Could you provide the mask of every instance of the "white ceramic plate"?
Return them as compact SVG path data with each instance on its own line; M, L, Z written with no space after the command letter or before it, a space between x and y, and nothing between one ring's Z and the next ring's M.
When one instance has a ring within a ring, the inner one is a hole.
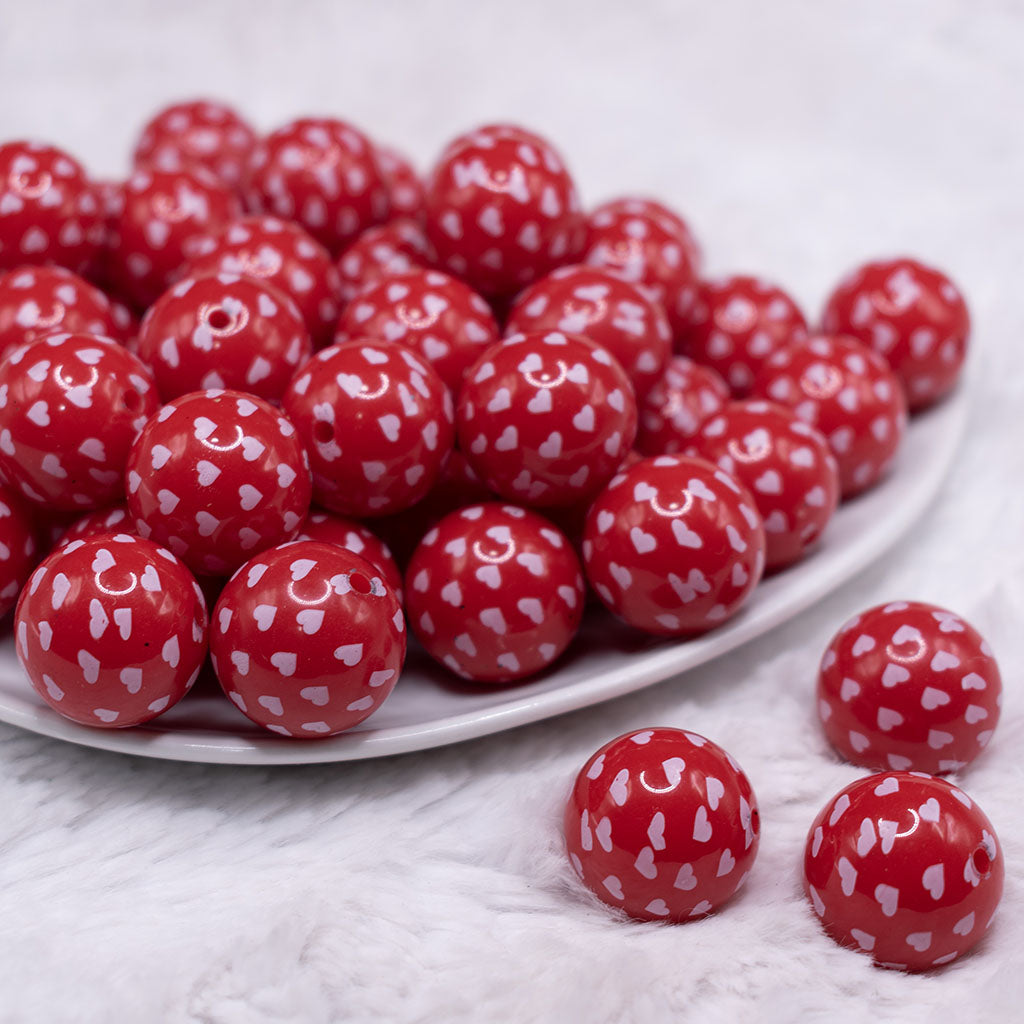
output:
M297 741L274 736L253 725L217 692L195 690L186 700L149 725L123 730L90 729L61 718L37 697L18 664L10 636L0 643L0 720L40 733L88 746L158 758L212 763L283 764L343 761L402 753L451 743L496 732L604 701L657 683L725 653L788 620L843 583L892 545L929 505L950 466L967 420L967 388L961 388L949 401L913 421L894 470L882 485L839 510L814 556L761 584L741 614L714 633L680 643L639 636L600 613L593 613L567 655L546 675L525 684L500 688L479 688L453 681L418 650L410 650L409 661L392 695L370 720L350 732L327 740Z

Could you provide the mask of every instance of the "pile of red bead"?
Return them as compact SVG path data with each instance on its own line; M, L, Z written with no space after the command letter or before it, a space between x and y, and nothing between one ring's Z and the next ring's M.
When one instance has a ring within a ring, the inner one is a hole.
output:
M88 725L126 727L160 714L184 696L207 654L227 697L255 723L292 738L319 739L349 728L377 710L399 678L409 627L427 654L456 675L479 684L505 684L548 669L572 643L587 606L586 588L627 624L662 637L688 637L717 627L737 614L765 572L780 571L813 551L839 501L873 486L892 465L908 416L951 390L964 357L969 325L964 301L947 277L911 259L866 264L838 286L816 326L781 287L744 274L712 281L701 272L701 250L683 217L652 199L624 197L585 211L564 158L542 136L510 124L482 126L451 141L422 181L406 159L341 119L304 117L262 135L229 106L197 100L163 109L143 128L124 182L98 182L61 149L19 140L0 145L0 505L6 531L0 600L17 608L18 652L39 695L58 712Z

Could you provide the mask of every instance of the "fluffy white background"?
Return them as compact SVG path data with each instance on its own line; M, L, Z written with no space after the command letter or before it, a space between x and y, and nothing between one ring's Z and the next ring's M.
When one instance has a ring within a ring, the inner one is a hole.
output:
M0 138L29 134L64 144L99 174L122 173L135 130L158 103L206 92L237 102L264 129L302 112L337 113L406 148L424 165L453 133L486 119L517 118L554 138L570 160L587 201L630 190L659 194L691 216L713 270L759 269L788 285L813 313L840 272L865 257L911 250L949 269L965 288L976 317L971 434L935 507L896 552L792 625L705 669L611 704L458 747L372 763L270 771L152 763L72 747L0 726L0 1021L266 1022L368 1021L900 1021L1018 1019L1024 994L1024 813L1021 802L1024 453L1021 441L1024 237L1023 10L1015 0L927 0L849 4L613 2L342 2L0 3ZM798 863L807 826L825 799L859 774L831 757L812 721L813 670L823 644L847 614L884 598L927 598L967 614L990 638L1002 662L1007 690L1004 719L987 754L960 780L996 823L1009 869L1002 913L980 952L936 975L915 978L877 970L825 938L799 894ZM760 857L742 897L717 917L677 928L615 921L573 884L562 853L557 819L571 776L593 749L623 730L647 724L684 725L722 742L745 766L761 802L764 826Z

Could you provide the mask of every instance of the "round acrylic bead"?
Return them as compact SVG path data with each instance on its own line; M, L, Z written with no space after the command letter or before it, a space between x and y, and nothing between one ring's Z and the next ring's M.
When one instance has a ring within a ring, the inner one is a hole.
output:
M407 610L414 630L429 654L456 674L476 682L501 683L527 677L551 665L567 647L579 627L584 603L584 584L579 562L566 537L546 519L516 506L488 503L469 506L448 515L424 536L406 571Z
M741 888L756 858L760 831L759 812L751 785L738 764L726 751L702 736L672 728L650 728L623 734L596 751L579 772L563 815L567 853L577 875L600 900L636 919L682 922L716 911Z
M749 394L759 369L774 352L807 337L807 324L804 316L792 298L779 287L756 277L738 275L704 282L699 285L686 330L675 340L679 351L716 370L728 383L734 395L741 398Z
M409 349L386 342L366 339L326 348L306 364L285 394L283 405L296 426L311 462L315 503L341 514L359 517L382 515L408 508L425 496L438 476L453 442L453 412L450 394L436 373Z
M399 600L373 565L356 553L334 544L306 541L281 545L261 553L242 566L221 592L211 623L211 655L218 678L226 694L248 718L273 732L300 739L322 739L353 727L373 714L392 691L402 667L406 646L405 622Z
M582 548L586 575L605 606L629 624L653 634L677 636L710 630L736 614L761 577L765 558L764 530L752 496L735 479L705 460L678 456L661 456L641 460L617 475L593 503L587 517Z
M645 455L677 454L685 451L692 443L701 425L726 406L730 393L729 388L715 370L697 363L685 356L673 356L668 362L665 371L648 394L639 402L636 449Z
M160 110L143 128L135 148L133 160L136 167L151 166L160 171L176 172L198 166L213 174L226 185L232 188L240 187L256 138L253 128L234 109L223 103L206 99L176 103Z
M750 490L763 520L766 538L766 569L781 569L799 560L816 544L835 511L839 498L838 466L823 436L786 407L762 401L749 400L732 403L704 423L694 439L693 452L718 465Z
M369 227L386 219L388 212L388 196L372 144L366 136L350 124L333 118L301 118L281 127L259 141L252 154L245 192L249 209L296 221L333 254L337 255Z
M858 779L830 800L812 824L804 853L804 888L825 931L839 944L869 955L881 966L918 972L946 964L975 947L988 929L1002 894L1004 874L1003 856L991 822L966 793L942 780L921 773L891 772Z
M159 298L144 317L138 339L138 354L152 369L162 398L167 401L192 391L210 388L229 388L243 390L271 402L279 402L296 369L310 357L313 348L302 315L290 298L274 287L255 279L220 273L184 279Z
M828 299L822 319L825 331L850 335L884 357L904 386L911 411L918 411L940 399L954 387L963 366L970 333L970 316L961 292L945 274L914 259L902 258L870 262L856 269L841 282Z
M111 340L88 334L55 334L14 350L0 366L0 476L34 504L65 510L86 510L105 506L122 498L124 471L132 441L160 404L150 371L138 358Z
M0 486L0 615L4 615L14 607L21 589L35 565L39 546L36 535L36 523L28 507L22 504L16 493L8 488Z
M127 501L139 533L171 548L194 572L212 575L229 575L255 552L292 538L306 517L311 499L308 460L291 423L272 406L250 394L218 390L190 393L165 405L145 426L131 449L127 467Z
M582 245L582 215L575 185L560 156L545 139L513 125L487 125L463 135L449 143L428 178L426 197L426 227L441 267L467 281L476 290L486 295L509 296L560 264L574 260Z
M878 483L891 467L905 432L907 409L903 388L883 358L850 337L819 335L781 350L767 360L755 381L754 394L793 408L797 415L824 435L839 465L842 498L851 498Z
M102 238L103 223L98 194L79 163L61 149L29 141L11 141L0 145L0 272L26 264L55 264L82 273L94 258Z
M487 351L468 373L460 393L457 413L459 446L482 481L500 496L538 506L568 505L597 493L614 473L634 441L636 429L636 404L628 377L612 355L581 337L555 331L513 336Z
M869 609L845 623L824 652L818 679L818 712L830 744L847 760L874 769L912 769L934 773L958 771L978 756L988 744L999 719L1002 689L1000 671L988 644L975 629L953 612L921 602L896 601Z
M17 654L36 692L51 708L75 722L96 727L123 728L147 722L178 702L194 683L207 652L207 614L202 592L182 563L169 552L142 538L118 533L77 540L55 550L36 570L22 594L16 613Z

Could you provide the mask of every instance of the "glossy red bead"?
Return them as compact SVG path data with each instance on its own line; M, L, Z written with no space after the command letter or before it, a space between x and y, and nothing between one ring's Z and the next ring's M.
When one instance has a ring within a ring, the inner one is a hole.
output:
M80 273L92 262L102 238L103 226L99 197L80 164L59 148L28 141L11 141L0 145L0 272L26 264L56 264Z
M584 601L584 584L579 562L568 540L553 524L536 514L516 506L487 502L452 512L425 534L406 571L407 614L427 653L459 676L480 683L502 683L528 677L552 664L564 651L580 626Z
M211 623L211 655L218 679L227 695L248 718L271 731L298 739L322 739L353 727L372 715L390 694L401 671L406 649L405 623L400 602L376 568L356 553L334 544L305 541L270 548L244 564L222 590Z
M159 401L151 372L140 360L110 339L86 334L55 334L16 349L0 365L0 476L34 504L65 510L101 508L123 497L123 474L132 442L149 417L158 410Z
M169 403L147 422L132 448L127 467L127 499L138 533L167 546L196 573L227 576L254 553L294 537L307 514L310 501L310 480L306 455L290 421L270 405L250 394L218 390L187 394Z
M389 201L389 214L392 221L399 218L409 218L419 222L425 219L425 190L423 182L410 160L405 155L390 147L377 145L375 150L379 169Z
M580 261L590 266L606 268L644 289L650 298L664 308L674 333L678 334L687 327L696 295L699 250L690 230L682 218L659 203L645 199L627 198L606 202L592 211L587 218L585 250Z
M886 359L904 386L911 411L919 411L945 396L955 386L965 358L970 332L970 315L960 290L943 272L908 257L869 262L853 271L831 293L823 313L823 324L825 331L851 335Z
M421 358L402 346L366 339L324 349L304 366L285 394L283 405L310 456L315 502L334 512L358 517L386 515L412 506L430 491L452 446L454 432L451 396L439 377Z
M238 274L272 286L291 298L302 313L316 348L329 344L340 309L340 279L327 250L297 224L269 216L247 216L232 221L196 243L194 256L183 269L184 276L194 277L210 273Z
M925 603L898 601L871 608L846 622L825 650L818 678L818 714L830 743L846 760L874 769L910 769L935 773L959 771L978 756L988 744L999 719L1002 691L1000 670L988 643L973 627L953 612Z
M771 355L790 344L806 339L808 332L805 317L793 299L778 286L754 276L737 275L729 277L700 282L686 328L676 338L676 350L714 369L728 382L734 396L742 398L750 394L757 373Z
M194 255L202 238L241 214L240 202L233 191L204 169L193 167L187 170L172 172L147 169L136 170L124 185L124 203L116 224L114 245L111 251L111 274L118 290L140 308L146 308L167 289L190 257Z
M394 274L403 274L415 269L432 267L436 261L436 255L423 227L418 223L407 218L401 218L367 229L337 260L337 268L340 279L340 294L343 304L348 304L363 290Z
M289 297L272 286L257 279L222 273L184 279L163 294L144 316L138 339L138 354L152 369L162 398L165 402L192 391L210 388L225 388L243 390L273 403L279 402L297 368L308 360L313 348L302 314Z
M300 529L296 540L336 544L364 558L379 571L386 585L396 596L400 604L404 603L404 596L401 573L386 542L366 526L354 520L317 510L312 510Z
M49 706L72 721L96 727L123 728L147 722L178 702L195 682L207 651L207 613L201 590L181 562L165 549L133 535L109 533L75 541L53 552L34 572L18 604L16 616L17 654L35 690Z
M211 173L227 186L234 188L240 187L252 151L256 142L255 132L239 113L227 104L207 99L174 103L160 111L143 126L132 158L136 167L149 166L161 171L176 172L198 166Z
M418 353L437 373L453 393L458 393L466 370L492 345L500 340L500 331L488 304L465 284L439 271L414 268L402 273L391 273L365 288L347 307L337 326L334 342L341 343L362 337L371 337L401 344Z
M388 196L372 143L364 134L349 123L331 118L301 118L279 128L258 142L251 158L245 193L249 209L295 221L336 256L369 227L386 219L389 211Z
M680 454L689 447L702 424L725 407L730 397L729 387L717 372L684 356L674 356L669 359L663 374L639 404L636 449L644 455Z
M538 506L568 505L597 493L615 472L634 440L636 429L636 406L628 376L612 355L582 337L555 332L515 335L489 350L467 374L460 393L457 413L459 446L482 481L500 496Z
M618 474L594 501L587 516L582 550L587 577L605 606L629 624L652 634L675 636L712 630L737 613L763 574L766 536L752 495L732 477L705 460L678 456L646 458Z
M804 889L823 928L837 943L871 956L881 966L918 972L946 964L972 949L986 933L1001 898L1004 876L1004 858L991 822L968 794L943 780L919 773L891 772L862 778L848 786L827 803L810 828L804 856Z
M663 374L671 352L671 332L664 312L658 304L651 302L639 288L607 270L576 265L560 267L518 295L506 321L506 334L555 330L582 335L593 343L605 348L618 360L629 377L638 401L642 402Z
M839 476L837 464L822 434L800 419L792 409L763 401L748 400L732 403L705 422L694 439L693 452L719 466L750 490L763 521L766 539L766 569L781 569L800 560L818 541L834 513L839 502Z
M120 533L137 534L134 523L126 503L123 502L92 511L74 520L62 533L52 546L53 550L65 547L72 542L92 537L99 534Z
M0 616L5 615L15 605L20 591L36 564L39 545L37 540L35 519L31 511L10 488L0 486Z
M575 185L555 147L535 134L513 125L487 125L460 136L449 143L428 177L426 200L426 231L437 252L440 267L462 278L484 295L508 296L536 280L561 263L573 262L581 250L583 221Z
M62 266L22 266L0 276L0 358L4 358L17 346L35 341L50 334L64 332L102 335L120 341L125 339L121 318L106 295L87 281Z
M758 396L792 407L799 417L820 431L826 438L839 465L842 498L849 498L874 486L889 470L900 446L906 428L907 406L903 388L883 358L853 339L842 335L818 335L777 352L765 362L755 382L754 392Z
M716 911L741 888L755 861L760 835L759 811L751 785L738 764L725 750L702 736L670 727L631 731L604 745L586 762L577 777L564 812L565 843L571 865L584 884L603 902L639 920L682 922Z

